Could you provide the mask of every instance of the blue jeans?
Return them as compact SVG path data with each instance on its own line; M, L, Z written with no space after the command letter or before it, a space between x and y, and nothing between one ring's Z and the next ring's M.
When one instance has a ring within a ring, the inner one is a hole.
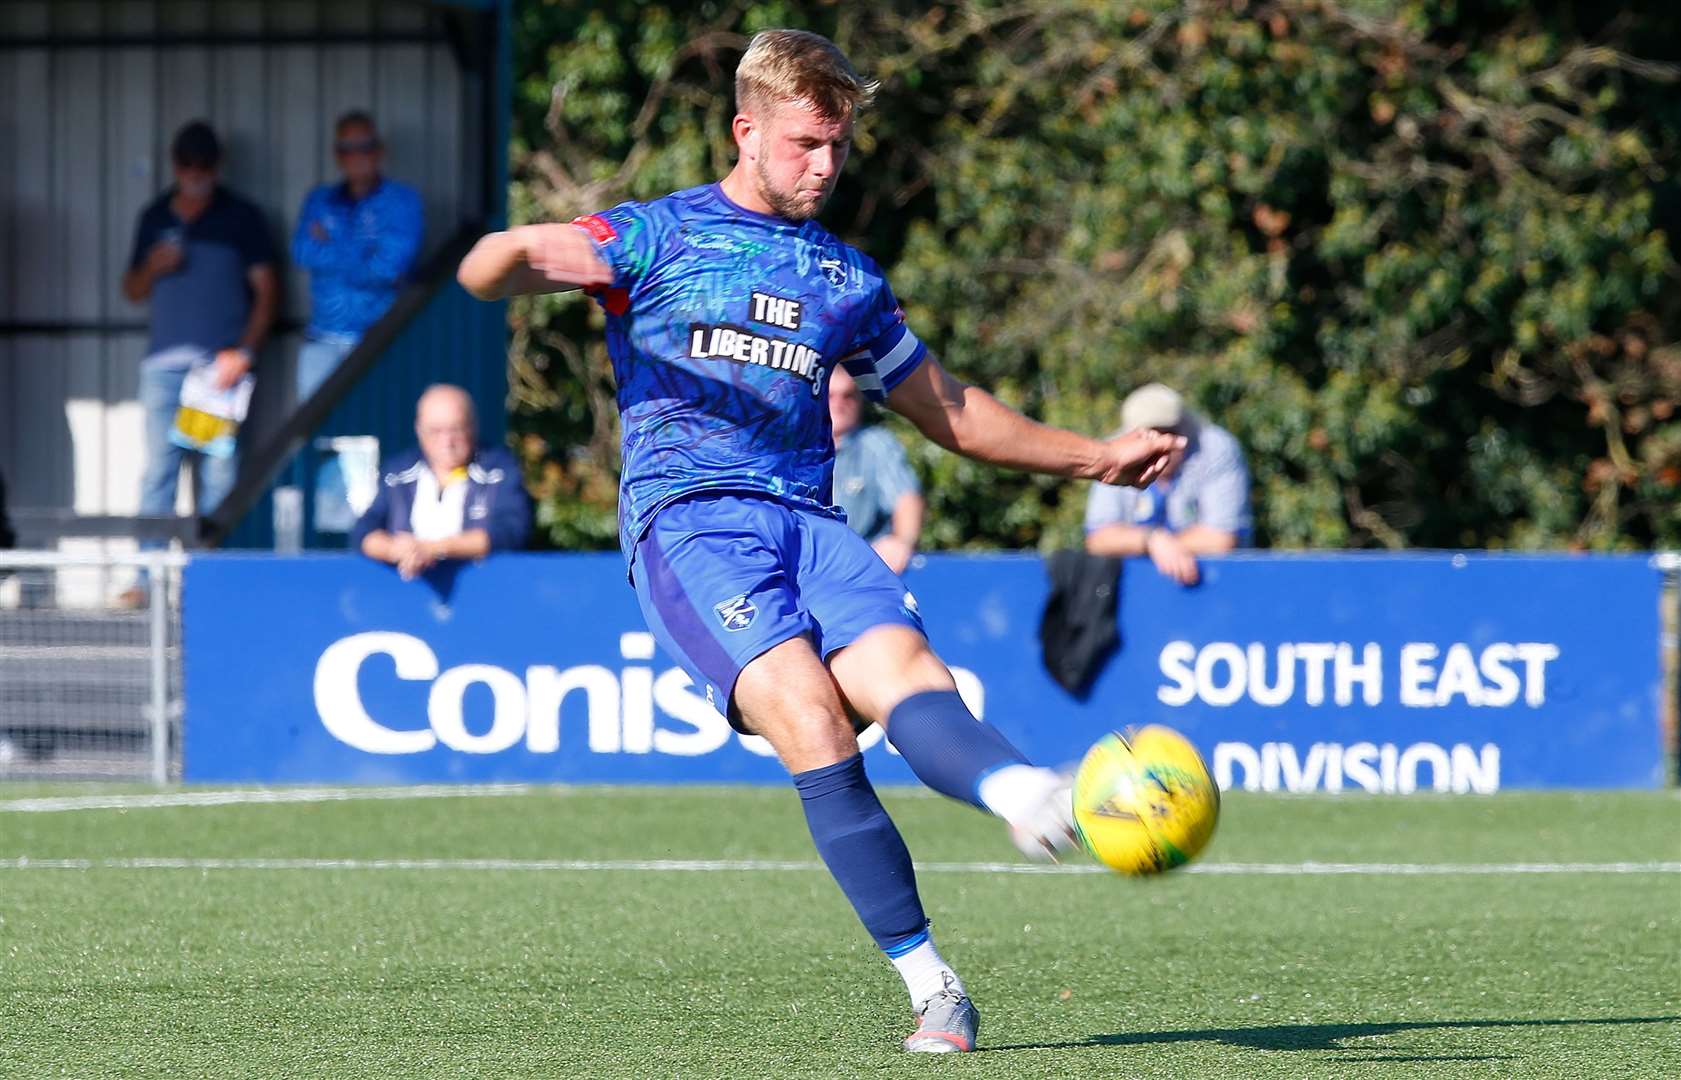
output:
M176 446L169 439L187 370L142 364L139 380L139 398L144 414L146 461L141 488L140 513L146 516L168 516L174 513L178 476L183 458L197 459L194 474L194 510L201 517L213 512L233 487L238 474L238 451L226 458L205 455ZM142 547L159 547L156 542Z
M301 405L311 397L315 391L337 368L359 342L353 338L322 338L306 336L300 345L296 363L296 404Z

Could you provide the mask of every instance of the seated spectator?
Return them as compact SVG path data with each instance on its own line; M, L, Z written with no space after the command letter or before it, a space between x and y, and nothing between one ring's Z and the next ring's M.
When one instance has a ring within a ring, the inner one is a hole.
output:
M319 185L308 194L301 208L292 246L293 262L310 274L311 317L297 359L297 402L306 401L393 303L420 250L423 231L422 200L413 188L382 176L384 146L370 115L359 110L341 115L335 126L334 157L342 178L339 183Z
M1229 433L1186 407L1179 393L1157 382L1136 389L1122 404L1122 433L1145 427L1182 434L1189 441L1179 466L1142 490L1094 483L1089 496L1086 517L1086 550L1092 554L1111 556L1148 555L1160 572L1187 586L1199 581L1198 556L1224 553L1249 544L1251 527L1248 472L1241 447Z
M894 573L903 574L917 548L926 505L902 445L890 432L876 425L862 425L865 401L854 379L840 366L834 367L829 388L829 408L836 447L833 477L833 498L846 512L848 524L866 540Z
M458 387L440 384L431 387L418 399L416 429L420 447L391 461L377 488L375 499L353 528L351 543L367 557L394 565L405 580L413 578L445 559L481 559L493 551L518 549L525 543L531 527L531 502L521 483L519 466L509 450L494 447L476 448L476 420L470 397Z

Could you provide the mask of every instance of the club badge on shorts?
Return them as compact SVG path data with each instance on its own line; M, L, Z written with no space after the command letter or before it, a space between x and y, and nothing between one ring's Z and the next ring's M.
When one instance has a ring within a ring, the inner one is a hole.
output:
M751 626L757 614L756 606L744 592L714 606L714 611L726 631L735 632L744 630Z

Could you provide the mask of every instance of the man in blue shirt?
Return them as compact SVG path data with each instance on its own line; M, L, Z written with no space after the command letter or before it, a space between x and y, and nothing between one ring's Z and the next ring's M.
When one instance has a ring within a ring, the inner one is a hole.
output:
M424 228L421 197L412 188L381 175L385 149L372 119L366 112L352 111L341 116L335 126L334 156L343 180L314 188L302 204L292 245L293 262L310 274L311 317L297 359L297 401L306 401L391 305L419 253Z
M144 411L146 456L139 511L145 515L172 515L182 460L196 460L195 510L201 517L213 511L231 489L237 475L237 452L194 452L172 442L171 435L188 371L213 364L215 386L229 389L249 371L272 326L278 302L275 248L259 209L219 183L221 143L208 124L196 120L182 128L171 145L174 186L145 208L140 216L122 290L131 303L150 302L149 340L139 379L139 398ZM143 586L124 593L121 602L134 605L145 598Z
M994 464L1116 483L1147 484L1173 461L1183 440L1150 431L1102 442L1036 423L946 373L909 328L879 266L813 220L831 193L849 150L855 114L875 93L831 42L807 31L777 30L756 34L736 71L735 167L723 181L557 224L534 225L484 237L460 265L459 281L479 298L586 288L604 307L624 432L620 506L622 547L644 616L657 639L737 729L765 737L791 772L817 850L863 924L903 978L919 1025L903 1046L915 1052L968 1051L973 1047L979 1018L958 976L934 948L906 845L867 780L851 717L882 725L903 758L929 787L1002 817L1023 850L1047 854L1074 845L1067 779L1029 763L996 729L968 713L948 669L929 648L913 597L830 502L834 450L825 390L835 364L945 448Z
M879 424L862 424L865 405L864 393L844 367L835 367L831 373L828 397L835 448L833 483L834 502L844 510L848 526L865 539L893 572L902 575L916 551L926 506L901 442Z

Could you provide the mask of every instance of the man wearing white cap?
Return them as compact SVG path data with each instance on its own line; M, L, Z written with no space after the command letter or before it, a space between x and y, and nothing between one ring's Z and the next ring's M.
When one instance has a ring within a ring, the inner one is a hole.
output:
M1248 473L1242 449L1231 434L1186 407L1180 394L1165 385L1152 382L1133 391L1122 405L1122 432L1150 428L1184 435L1189 441L1181 464L1142 490L1094 483L1089 496L1086 517L1086 549L1093 554L1111 556L1148 555L1160 572L1187 586L1199 580L1197 556L1224 553L1250 542L1251 520Z

